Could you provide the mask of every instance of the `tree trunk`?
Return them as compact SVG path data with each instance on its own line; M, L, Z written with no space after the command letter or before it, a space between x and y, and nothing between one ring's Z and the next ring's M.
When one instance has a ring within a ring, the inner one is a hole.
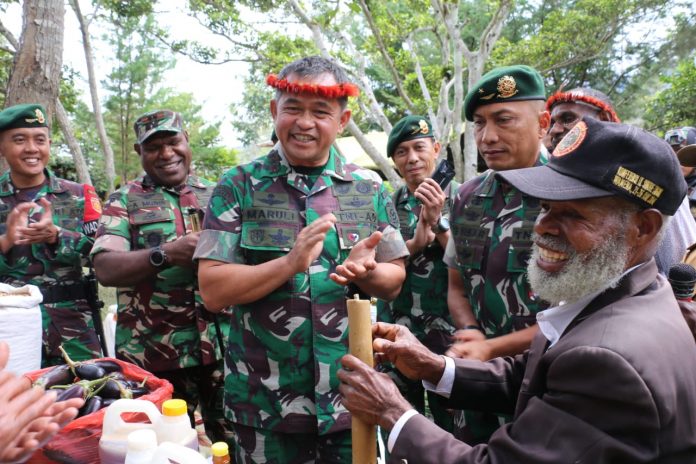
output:
M62 0L25 0L23 4L23 24L19 44L19 48L15 54L13 68L9 79L5 103L6 107L21 103L40 103L45 105L49 122L54 113L59 92L61 74L63 47L64 17L64 5Z
M85 184L92 185L90 174L79 144L74 136L67 113L58 99L56 102L56 120L64 135L67 143L72 153L79 182Z
M105 174L107 182L107 196L114 190L115 173L114 155L105 127L97 89L97 83L94 70L93 56L90 36L87 23L81 12L78 0L71 0L70 3L74 11L79 23L83 39L83 46L88 73L90 93L96 126L105 160Z
M403 181L398 175L395 169L391 165L388 159L382 155L366 137L353 120L350 120L347 127L348 130L356 139L365 152L372 158L393 187L396 188L400 186Z
M18 43L3 26L3 34L15 48L14 61L5 96L5 107L23 103L42 103L46 108L49 122L58 98L62 63L64 6L61 0L25 0L23 4L23 19L22 32ZM8 167L5 158L0 156L0 170L5 171Z

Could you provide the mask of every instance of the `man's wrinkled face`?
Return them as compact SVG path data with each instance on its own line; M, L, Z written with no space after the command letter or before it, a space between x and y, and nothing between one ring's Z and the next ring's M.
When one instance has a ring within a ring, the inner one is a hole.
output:
M539 108L539 102L533 101L513 101L480 106L475 109L473 117L474 133L477 147L488 167L497 171L530 167L534 165L539 155L541 138L546 134L548 127L548 113Z
M565 102L554 105L551 112L551 119L549 131L550 145L550 151L553 151L560 141L583 117L587 117L597 119L601 110L586 104L582 103Z
M402 142L395 148L392 158L397 169L403 178L409 190L413 191L427 178L431 176L434 170L436 161L440 151L440 144L431 137L424 137Z
M337 136L346 126L350 118L350 110L342 108L338 99L330 99L314 95L289 93L283 92L279 98L271 101L271 112L274 122L275 132L286 156L290 164L296 166L321 166L327 162L331 147ZM310 77L301 77L294 74L287 75L287 81L292 83L324 85L337 85L335 77L329 73L325 73L318 76Z
M564 302L572 302L590 294L616 285L620 277L627 267L631 256L631 246L626 237L626 224L630 221L631 213L627 212L617 211L617 203L610 197L571 201L542 201L542 210L535 223L532 255L528 264L528 277L533 291L542 299L554 305Z
M135 149L140 155L143 168L157 185L172 187L182 185L186 180L189 174L192 154L188 141L188 136L185 132L181 133L161 131L154 134L139 145L135 144Z
M18 128L5 130L0 135L0 152L6 159L10 168L11 177L16 186L28 187L40 184L44 178L44 169L48 163L50 152L50 141L48 127L34 127L32 128Z

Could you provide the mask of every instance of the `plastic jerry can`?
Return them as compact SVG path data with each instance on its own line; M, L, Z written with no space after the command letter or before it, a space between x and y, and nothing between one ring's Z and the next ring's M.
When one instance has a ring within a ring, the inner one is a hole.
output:
M110 405L106 410L104 417L102 429L102 435L99 442L99 456L102 464L124 464L128 447L128 437L131 432L144 429L154 430L156 425L160 422L161 415L157 407L151 401L132 399L119 399ZM150 422L125 422L121 415L126 413L144 413Z
M156 425L155 430L157 434L158 443L170 442L188 447L195 451L198 451L198 433L191 425L189 417L187 413L187 405L185 401L180 399L172 399L165 401L162 405L162 413L160 418Z
M207 460L197 452L188 447L170 442L163 442L158 447L153 460L150 464L170 464L174 463L181 464L207 464Z
M132 432L128 435L127 444L127 453L125 459L125 464L151 464L158 446L156 434L153 429L140 429Z

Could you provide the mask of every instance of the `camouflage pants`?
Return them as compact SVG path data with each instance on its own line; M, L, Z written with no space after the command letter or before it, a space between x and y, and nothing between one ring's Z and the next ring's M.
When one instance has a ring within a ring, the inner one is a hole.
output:
M61 302L48 305L41 305L43 336L43 346L42 367L46 367L65 363L58 348L61 344L73 361L82 361L101 357L101 349L94 326L94 322L90 311L86 308L73 302Z
M506 415L497 415L492 413L476 411L456 411L454 418L454 430L453 435L458 439L472 446L482 443L487 443L492 433L506 423L511 421L513 417Z
M336 464L350 463L352 461L351 434L350 430L319 436L313 433L309 434L297 434L279 433L246 426L236 423L231 424L237 436L237 440L229 444L235 455L233 463L238 464L305 464L309 463Z
M187 401L188 413L192 424L195 428L194 415L195 408L200 404L206 434L212 442L221 441L230 441L233 436L227 421L224 419L223 406L224 376L223 371L223 361L221 360L216 363L208 365L165 371L155 372L156 377L167 379L174 386L173 397Z

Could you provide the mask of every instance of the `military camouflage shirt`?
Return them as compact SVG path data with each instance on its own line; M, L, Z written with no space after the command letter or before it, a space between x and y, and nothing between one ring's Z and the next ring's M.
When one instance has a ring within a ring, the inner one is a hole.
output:
M458 190L450 218L451 236L446 249L444 261L450 268L459 269L462 276L465 290L476 318L488 337L500 336L536 323L535 313L548 307L533 294L528 283L526 269L531 250L533 226L540 209L539 200L528 197L509 185L497 179L494 172L490 170L480 176L465 183Z
M117 289L118 308L116 338L117 357L133 363L153 372L210 364L220 359L213 314L206 310L199 295L196 272L192 268L172 266L132 287L121 287ZM192 232L192 218L189 211L201 211L207 205L214 183L189 175L186 184L175 188L156 186L147 174L126 185L110 196L99 225L92 255L105 251L129 251L153 248ZM228 317L219 318L224 334L228 326Z
M438 353L443 353L449 344L449 337L455 329L447 304L448 269L443 260L444 250L436 238L424 250L409 257L406 269L406 277L399 295L393 302L378 301L378 319L407 326L416 337L430 349ZM405 185L394 193L393 199L398 214L401 234L405 240L413 239L421 209L421 204ZM442 210L442 217L449 218L452 202L452 192L456 192L459 184L452 181L445 190L446 200Z
M45 170L46 182L35 188L21 190L14 187L11 181L9 171L0 176L0 234L5 234L8 215L17 204L46 198L51 204L54 224L59 228L58 241L54 244L15 245L5 254L0 254L0 278L2 282L18 285L29 283L41 288L45 302L41 305L44 331L44 358L60 359L59 345L63 343L71 356L78 360L99 357L100 349L87 302L84 297L83 267L89 264L88 257L101 208L99 200L91 186L79 184L56 177L51 171ZM43 210L39 209L30 214L30 220L39 221ZM49 297L48 291L55 291L65 295L62 299Z
M398 230L398 219L391 200L380 179L374 172L349 164L332 149L327 165L310 188L306 176L291 168L281 150L278 144L267 156L228 171L215 189L195 257L248 265L257 265L287 254L292 247L301 228L330 211L337 217L337 224L327 234L322 252L307 271L299 273L276 290L254 303L234 307L226 357L225 410L228 420L248 426L281 432L314 433L324 434L350 428L350 417L340 401L336 373L340 367L339 360L347 351L347 315L344 288L329 279L329 275L348 255L354 244L380 229L384 235L377 249L377 261L386 262L406 256L408 252Z

